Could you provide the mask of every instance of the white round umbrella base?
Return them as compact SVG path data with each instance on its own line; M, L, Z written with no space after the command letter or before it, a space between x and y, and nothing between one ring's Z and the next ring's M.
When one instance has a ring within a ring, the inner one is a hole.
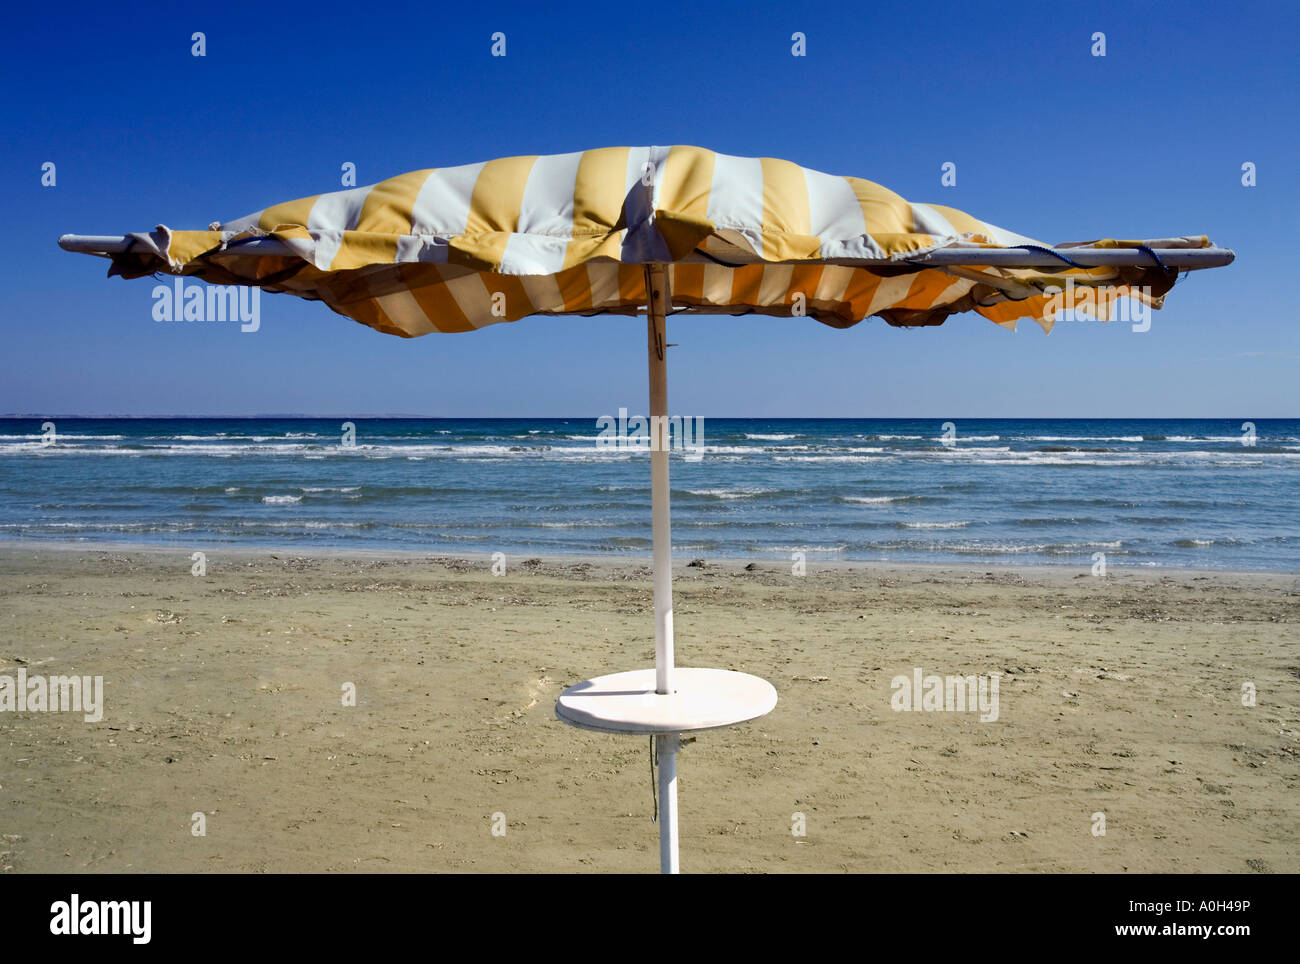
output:
M777 693L769 682L753 675L717 669L693 668L673 668L673 693L662 695L656 693L656 671L652 669L624 672L600 677L575 684L562 692L556 704L556 716L563 721L578 727L612 733L647 734L694 731L730 726L766 715L777 704Z

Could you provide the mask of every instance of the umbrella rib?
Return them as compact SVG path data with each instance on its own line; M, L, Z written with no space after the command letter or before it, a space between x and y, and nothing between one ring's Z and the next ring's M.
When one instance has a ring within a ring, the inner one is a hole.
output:
M1151 248L1143 243L1129 247L1104 248L1073 246L1067 248L1072 258L1062 254L1062 249L1035 246L989 247L941 247L922 254L899 259L879 258L819 258L778 262L758 261L754 264L825 264L867 268L891 267L895 268L960 265L1017 268L1038 268L1055 266L1062 261L1080 268L1107 266L1149 266L1153 260L1160 267L1191 270L1224 266L1233 262L1235 253L1223 248ZM64 234L57 241L64 250L111 257L131 252L138 239L127 236L87 236ZM265 237L240 239L236 245L226 242L211 253L248 257L273 256L301 256L281 240ZM697 247L694 253L721 266L733 269L748 266L726 262ZM1093 264L1079 261L1080 256Z

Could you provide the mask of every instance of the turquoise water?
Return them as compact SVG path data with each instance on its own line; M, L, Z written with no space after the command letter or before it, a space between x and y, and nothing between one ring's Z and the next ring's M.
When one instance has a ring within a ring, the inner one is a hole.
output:
M1092 565L1093 553L1105 552L1108 565L1300 571L1300 420L1254 420L1254 445L1244 445L1243 420L954 420L947 442L941 419L704 419L700 458L672 455L673 532L678 555L777 560L802 550L808 559ZM355 447L343 447L341 419L55 419L55 444L42 444L42 419L0 419L0 538L161 543L200 548L224 545L418 549L434 552L645 553L649 543L649 457L644 451L597 449L598 419L355 419Z

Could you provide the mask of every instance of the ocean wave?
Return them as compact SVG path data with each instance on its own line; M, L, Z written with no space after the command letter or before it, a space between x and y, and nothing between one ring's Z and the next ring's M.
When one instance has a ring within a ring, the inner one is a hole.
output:
M773 461L784 462L810 462L868 463L878 463L896 460L896 456L883 454L878 456L860 455L809 455L787 456L773 456Z
M741 489L716 488L712 489L692 489L684 490L686 494L723 500L746 499L754 498L764 495L775 494L779 490L759 488Z
M180 522L151 521L147 522L86 522L52 522L8 523L0 524L0 529L6 530L36 532L46 531L71 532L130 532L149 533L188 532L207 529L210 524L206 521L202 523L190 521Z
M697 446L691 451L707 454L731 454L752 455L756 450L755 446L732 445L711 445L706 444Z
M933 502L945 502L950 500L945 498L916 494L907 494L905 495L883 496L841 496L837 497L839 501L852 504L882 505L887 504Z
M1164 436L1165 440L1171 442L1189 443L1198 442L1220 442L1241 443L1243 435L1230 435L1228 436Z
M878 548L907 549L919 549L965 555L1071 555L1100 550L1120 550L1123 545L1121 540L1108 541L1057 543L973 542L956 543L950 542L919 543L911 542L880 544Z
M104 511L135 511L141 509L140 505L132 503L83 503L60 502L56 503L44 503L34 506L37 510L47 512L66 512L70 510L99 512Z
M1164 437L1158 436L1147 437L1140 435L1136 436L1023 436L1024 441L1042 441L1047 442L1070 441L1083 441L1100 442L1104 441L1139 442L1157 440Z
M1069 446L1051 445L1049 446L1037 446L1034 451L1049 453L1110 453L1116 451L1108 447L1081 447Z
M292 495L270 495L262 497L261 501L266 504L272 505L291 504L300 503L303 497Z
M1203 466L1249 468L1300 461L1300 448L1271 445L1244 446L1218 450L1199 448L1177 451L1114 449L1103 447L1043 445L1024 451L1008 445L970 445L964 443L997 436L979 436L958 440L963 444L915 449L856 445L700 445L687 451L673 449L674 459L707 457L726 462L731 456L786 461L864 463L897 459L980 464L1127 467L1145 465L1167 467ZM283 436L266 436L266 442L213 441L190 443L141 444L137 439L117 445L61 443L46 447L38 441L0 442L0 456L78 456L232 458L366 459L534 460L580 462L628 460L649 455L648 446L623 448L574 445L478 443L391 443L363 442L347 449L333 441L285 441Z
M78 434L58 432L56 425L55 444L69 440L84 440L103 441L122 440L125 436L118 434ZM0 441L32 441L41 442L45 437L41 432L26 434L0 434Z
M1030 458L1017 461L1027 465L1054 466L1078 466L1119 467L1149 465L1150 463L1135 459L1127 459L1109 460L1094 458L1082 458L1074 459L1050 456L1039 458ZM987 460L975 464L1008 464L1008 460Z

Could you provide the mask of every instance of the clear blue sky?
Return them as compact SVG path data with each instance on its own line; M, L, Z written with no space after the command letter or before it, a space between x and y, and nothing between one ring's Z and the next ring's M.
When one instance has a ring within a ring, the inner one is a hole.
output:
M360 185L413 169L609 145L694 143L728 153L784 157L815 169L875 179L913 200L942 202L1045 242L1204 233L1239 254L1234 266L1189 276L1143 335L1126 325L1062 324L1048 337L1030 322L1013 335L973 315L928 330L896 330L875 319L839 332L809 320L686 316L671 323L671 410L708 416L1300 416L1300 345L1295 298L1300 152L1300 15L1295 4L777 3L434 4L224 2L220 4L25 4L8 11L0 65L4 94L4 284L0 291L0 412L34 414L587 415L645 407L644 325L638 318L530 319L473 333L406 340L378 334L314 304L283 296L262 297L262 329L253 335L228 325L165 325L152 321L151 280L105 279L106 262L60 251L57 235L206 226L285 200L339 188L340 164L355 162ZM957 163L957 187L940 187L940 164ZM492 32L507 34L507 57L490 57ZM190 56L192 32L206 32L207 57ZM1106 32L1107 57L1090 56L1092 32ZM792 32L807 34L807 57L790 56ZM57 164L57 186L41 187L41 164ZM1257 165L1258 187L1241 186L1242 163Z

